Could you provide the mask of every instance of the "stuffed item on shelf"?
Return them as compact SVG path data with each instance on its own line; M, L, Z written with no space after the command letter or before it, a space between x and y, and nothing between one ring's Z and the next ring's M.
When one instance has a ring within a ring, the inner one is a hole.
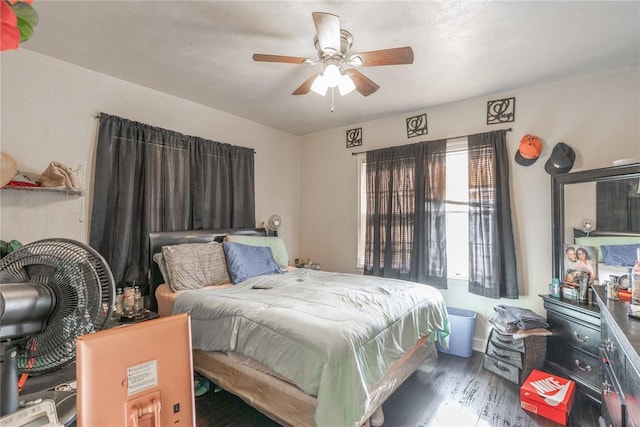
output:
M81 189L77 181L73 170L67 166L57 161L52 161L41 175L39 181L41 186L46 187L55 187L64 186L73 189Z
M8 154L4 152L0 152L0 187L6 186L18 172L17 164L14 158Z

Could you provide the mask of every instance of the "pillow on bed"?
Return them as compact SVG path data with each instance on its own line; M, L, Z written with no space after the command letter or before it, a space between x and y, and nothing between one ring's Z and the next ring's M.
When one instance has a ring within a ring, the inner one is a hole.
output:
M287 268L289 263L288 254L284 242L281 238L273 236L257 236L235 235L227 235L224 241L239 243L254 246L269 247L272 251L273 257L277 264L282 268Z
M624 266L629 267L635 265L638 250L640 250L640 244L625 244L623 245L602 245L601 248L605 265L614 266Z
M640 237L636 236L586 236L582 237L578 237L574 239L576 244L591 246L595 246L598 250L598 261L604 263L603 252L599 246L606 245L617 245L636 244L640 244Z
M162 255L164 259L171 289L175 291L194 289L199 289L205 286L216 285L224 283L229 283L230 279L227 270L223 248L220 243L212 242L208 243L200 243L184 244L162 247Z
M263 275L284 273L274 260L271 248L267 247L247 245L233 242L224 242L223 246L226 257L227 269L233 283L235 284L256 276Z
M153 255L153 259L156 263L164 280L164 283L170 286L170 280L166 265L166 263L163 256L161 252L159 252Z

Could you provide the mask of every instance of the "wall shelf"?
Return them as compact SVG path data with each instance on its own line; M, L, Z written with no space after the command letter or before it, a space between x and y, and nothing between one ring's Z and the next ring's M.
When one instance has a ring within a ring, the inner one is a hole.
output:
M67 187L32 187L14 186L10 186L8 185L1 188L4 190L27 191L36 192L44 192L65 194L72 195L83 196L83 190L66 188Z

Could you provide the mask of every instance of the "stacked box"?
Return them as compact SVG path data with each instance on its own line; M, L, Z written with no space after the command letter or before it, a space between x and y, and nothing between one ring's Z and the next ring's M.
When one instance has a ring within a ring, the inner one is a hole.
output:
M524 382L520 390L520 395L521 407L526 410L537 414L563 425L566 425L573 401L575 386L575 382L567 379L550 374L546 372L535 369Z
M546 357L547 340L547 336L530 336L523 338L516 339L511 335L501 334L494 327L490 333L485 351L484 364L484 368L514 383L520 385L525 378L535 369L542 368Z

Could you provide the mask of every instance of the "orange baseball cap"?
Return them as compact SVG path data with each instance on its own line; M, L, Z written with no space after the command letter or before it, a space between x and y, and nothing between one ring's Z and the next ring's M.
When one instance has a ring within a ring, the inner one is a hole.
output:
M523 136L520 142L519 148L515 156L515 162L523 166L529 166L533 164L538 158L541 152L542 148L542 143L538 137L534 135L528 134Z

